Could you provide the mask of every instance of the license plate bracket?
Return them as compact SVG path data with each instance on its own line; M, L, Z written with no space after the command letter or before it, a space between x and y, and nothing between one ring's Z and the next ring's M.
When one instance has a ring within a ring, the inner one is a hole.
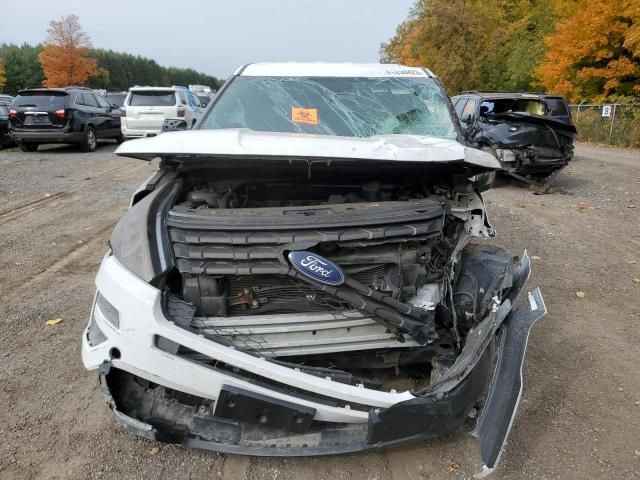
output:
M37 125L50 124L49 119L47 116L35 115L29 115L31 116L26 116L25 121L24 120L25 125Z
M214 415L218 417L234 421L245 422L268 428L280 429L295 433L305 433L309 428L315 414L315 408L298 405L232 386L224 385L217 400Z

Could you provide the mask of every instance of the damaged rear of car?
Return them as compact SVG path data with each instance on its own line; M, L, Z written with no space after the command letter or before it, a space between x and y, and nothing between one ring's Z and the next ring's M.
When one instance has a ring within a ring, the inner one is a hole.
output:
M493 237L481 194L498 163L490 154L462 146L443 87L428 71L390 65L327 65L321 76L318 64L249 65L220 92L197 129L124 143L116 153L140 159L161 158L160 170L135 193L131 208L117 225L96 280L98 291L82 344L85 367L98 370L102 386L117 419L131 432L155 440L226 452L259 455L318 455L351 452L446 434L473 418L486 474L494 468L509 431L521 393L523 363L529 330L546 311L539 289L527 295L519 308L512 308L530 273L528 256L517 257L473 239Z
M506 173L528 183L548 177L564 168L573 157L573 142L576 136L576 127L569 122L551 116L557 113L557 106L550 105L551 101L540 95L523 93L496 93L471 91L451 98L461 121L467 142L477 148L485 149L495 155ZM558 102L557 97L553 97L554 102Z

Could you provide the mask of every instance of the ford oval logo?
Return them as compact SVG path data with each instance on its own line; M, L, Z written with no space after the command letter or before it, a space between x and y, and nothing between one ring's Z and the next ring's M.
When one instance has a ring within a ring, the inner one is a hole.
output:
M305 251L293 251L289 253L288 257L294 269L309 278L317 282L334 286L343 284L345 279L343 273L338 266L325 258L311 252Z

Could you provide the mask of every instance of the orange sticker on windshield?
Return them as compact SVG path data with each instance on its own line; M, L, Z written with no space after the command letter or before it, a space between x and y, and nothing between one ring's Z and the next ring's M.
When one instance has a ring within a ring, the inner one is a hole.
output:
M318 125L318 114L317 109L313 108L306 108L292 107L292 111L291 116L293 122L310 124L314 125Z

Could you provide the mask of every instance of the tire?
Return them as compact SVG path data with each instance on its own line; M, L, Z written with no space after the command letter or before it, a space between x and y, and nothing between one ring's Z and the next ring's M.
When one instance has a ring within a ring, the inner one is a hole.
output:
M125 138L121 132L118 136L114 137L114 138L119 145L125 141Z
M25 143L21 142L19 145L20 150L24 152L34 152L38 150L38 144L32 143Z
M85 130L84 136L80 145L81 150L84 152L94 152L97 146L97 139L96 135L95 130L92 126L88 126Z

